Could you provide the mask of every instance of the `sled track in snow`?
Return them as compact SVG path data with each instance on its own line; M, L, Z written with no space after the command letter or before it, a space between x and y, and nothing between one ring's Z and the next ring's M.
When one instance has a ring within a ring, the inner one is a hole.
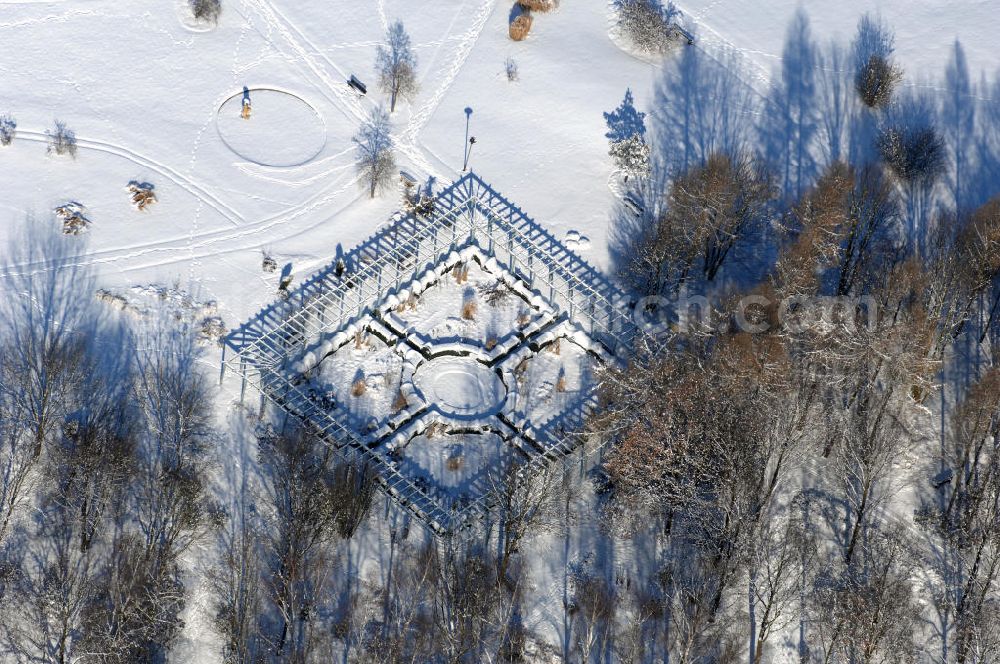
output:
M76 141L77 148L102 152L123 158L137 165L157 173L170 180L200 201L211 207L235 226L239 226L244 220L240 213L191 179L181 174L171 167L124 147L103 141L78 137ZM35 142L48 143L48 137L45 133L32 130L22 130L18 128L18 137Z
M277 226L292 222L315 211L327 207L345 192L357 187L358 176L333 190L327 189L319 192L300 206L253 222L248 222L236 211L207 191L171 168L125 148L96 140L77 138L77 147L84 150L96 150L124 158L138 165L158 173L175 183L198 200L218 211L235 226L236 230L217 229L194 236L177 237L147 243L92 252L86 258L86 264L101 264L132 259L164 252L178 252L183 249L187 250L184 255L165 260L128 266L129 270L139 269L194 259L207 258L221 253L214 247L221 243L231 243L256 236ZM44 144L48 139L44 133L20 129L17 137ZM225 248L225 253L253 248L260 244L256 240L248 244L242 243ZM328 220L328 215L317 215L317 221L303 229L295 229L297 234L321 224ZM23 269L31 266L17 265Z

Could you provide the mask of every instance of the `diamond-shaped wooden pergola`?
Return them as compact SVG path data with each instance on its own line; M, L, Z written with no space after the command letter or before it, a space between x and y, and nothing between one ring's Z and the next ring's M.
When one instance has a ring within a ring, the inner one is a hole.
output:
M346 461L372 465L382 489L438 534L453 533L487 516L491 497L486 493L460 503L443 500L389 462L381 447L413 423L401 418L379 432L360 431L348 421L341 408L311 391L302 376L360 325L378 325L402 340L409 332L383 325L382 313L413 285L413 279L432 270L447 270L455 260L465 260L471 255L503 272L506 280L517 280L520 290L544 302L553 324L585 340L588 352L606 362L617 362L633 344L636 330L625 295L602 273L589 265L477 176L470 173L437 194L433 213L422 215L398 213L385 228L307 280L281 300L261 311L225 338L224 365L242 377L241 397L248 386L323 437ZM534 472L541 466L564 458L580 446L584 420L595 399L593 387L568 410L546 422L514 422L497 412L496 431L509 436L523 453L519 472ZM530 345L542 329L523 331L512 348L478 359L492 367L518 348ZM433 352L432 344L423 349L429 358Z

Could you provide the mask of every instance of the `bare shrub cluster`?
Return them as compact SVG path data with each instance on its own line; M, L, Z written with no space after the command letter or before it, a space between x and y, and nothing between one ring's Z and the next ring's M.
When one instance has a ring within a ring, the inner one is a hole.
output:
M57 120L55 123L54 128L46 131L46 135L48 139L48 145L47 150L49 154L64 155L76 158L77 146L75 132L67 127L65 123Z
M16 130L17 124L15 119L10 113L6 114L0 115L0 145L5 146L10 145L16 136Z
M215 24L218 22L222 9L221 0L189 0L189 5L193 15L196 20Z

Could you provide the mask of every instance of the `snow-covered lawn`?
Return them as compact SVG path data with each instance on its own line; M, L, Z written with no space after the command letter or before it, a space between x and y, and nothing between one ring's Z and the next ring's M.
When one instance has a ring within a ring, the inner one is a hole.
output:
M460 177L468 129L477 140L469 164L591 264L608 268L608 221L620 188L609 157L602 112L613 109L630 86L639 108L648 108L661 64L626 53L613 39L610 1L565 0L559 10L537 17L527 40L515 44L506 36L510 4L486 0L416 3L406 0L225 0L217 28L191 22L184 0L0 0L0 115L9 112L17 119L16 139L0 149L0 247L22 226L59 224L54 209L77 201L90 222L85 232L64 241L88 243L107 305L142 315L146 299L161 297L193 311L210 326L208 364L219 367L215 337L277 300L279 279L289 274L294 285L377 230L400 204L395 191L369 200L354 171L352 135L371 108L386 100L376 87L375 50L391 20L402 19L413 39L421 91L392 115L397 165L423 182L432 177L439 188ZM479 348L484 356L469 360L487 367L492 339L503 356L499 385L476 370L427 371L427 358L399 339L366 334L360 349L351 337L324 357L307 381L318 399L336 401L357 431L380 432L384 457L449 498L483 492L487 470L540 450L508 427L470 434L454 411L493 412L498 391L505 390L502 411L523 429L559 426L559 415L581 408L595 379L597 350L576 329L555 327L514 351L522 326L535 333L552 320L552 312L513 293L494 307L479 290L502 278L470 260L469 275L460 282L449 271L408 303L380 312L418 345ZM991 75L996 62L996 2L916 0L821 2L804 1L817 42L848 41L860 14L876 8L897 31L896 49L909 86L934 88L956 37L964 44L974 82ZM750 63L751 85L762 94L779 65L782 42L796 3L735 0L683 0L678 3L700 38L697 48L735 47ZM590 548L597 535L581 530L570 545L544 537L537 545L540 593L526 609L526 622L554 640L565 605L551 580L564 572L570 556ZM211 603L202 587L190 600L184 641L175 654L178 661L217 661L219 646L210 632ZM46 133L58 119L77 133L76 158L46 154ZM431 433L416 412L433 402L452 406L443 431ZM158 202L140 213L132 204L127 186L132 181L153 183ZM218 389L219 421L224 423L239 395L239 381L229 376ZM389 534L382 523L356 548L369 567ZM247 472L248 454L221 448L219 458ZM352 73L369 85L363 98L345 85ZM240 118L244 87L251 91L252 117ZM506 59L517 62L519 81L507 81ZM262 271L262 254L273 255L280 269ZM394 414L407 423L398 431L387 431ZM408 379L423 393L415 399L403 386Z

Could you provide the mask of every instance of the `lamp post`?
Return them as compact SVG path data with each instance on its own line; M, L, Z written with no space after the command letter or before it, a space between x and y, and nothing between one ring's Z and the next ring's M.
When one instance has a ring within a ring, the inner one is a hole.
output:
M467 170L468 163L471 153L472 148L476 142L476 138L473 136L469 138L465 158L465 162L463 166L463 173Z
M474 110L470 107L466 107L464 110L466 117L466 121L465 140L463 144L463 152L464 156L463 165L463 173L467 168L469 149L469 126L471 115Z

